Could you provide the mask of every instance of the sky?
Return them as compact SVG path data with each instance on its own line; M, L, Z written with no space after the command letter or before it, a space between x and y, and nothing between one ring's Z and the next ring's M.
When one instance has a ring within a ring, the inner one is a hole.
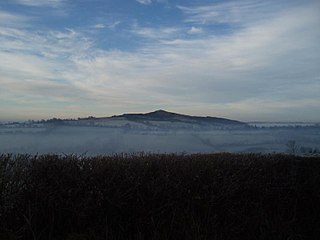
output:
M0 121L15 120L46 119L54 117L69 118L92 116L98 117L126 113L153 111L159 109L194 115L223 117L245 121L297 121L320 122L320 1L314 0L169 0L0 0Z

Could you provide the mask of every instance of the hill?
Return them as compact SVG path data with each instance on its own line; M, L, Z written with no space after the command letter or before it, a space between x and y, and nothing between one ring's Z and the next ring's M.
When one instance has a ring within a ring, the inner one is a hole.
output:
M246 124L239 121L227 119L226 118L208 117L192 116L181 114L170 112L163 110L158 110L156 111L144 114L125 114L118 116L113 116L112 118L116 119L117 118L126 118L127 120L134 121L142 121L146 120L155 121L162 121L181 122L198 123L196 124L207 123L216 124L237 125L241 125Z
M111 117L95 118L91 117L84 119L77 120L77 124L83 125L84 124L97 126L114 127L122 127L138 129L194 129L201 130L199 129L220 128L235 128L244 127L248 125L246 123L234 120L227 119L225 118L192 116L170 112L163 110L158 110L153 112L145 113L127 113L120 115L116 115Z
M207 116L208 117L193 116L165 111L166 110L159 110L147 113L127 113L120 115L116 115L109 117L98 117L90 116L85 118L71 119L66 119L54 118L46 120L36 121L29 121L21 123L16 123L6 124L6 127L42 127L73 126L107 127L110 128L120 128L142 130L202 130L239 128L250 127L247 123L229 119Z

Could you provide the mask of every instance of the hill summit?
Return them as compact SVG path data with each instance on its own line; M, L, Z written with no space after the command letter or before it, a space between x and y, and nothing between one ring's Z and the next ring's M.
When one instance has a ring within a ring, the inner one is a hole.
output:
M205 117L197 116L193 116L181 114L170 112L161 109L152 112L146 113L137 113L125 114L111 117L114 119L118 119L122 118L126 119L130 121L167 121L172 123L175 122L186 123L190 124L203 125L237 125L237 126L241 125L242 126L247 124L245 123L234 120L224 118L212 117L209 116Z

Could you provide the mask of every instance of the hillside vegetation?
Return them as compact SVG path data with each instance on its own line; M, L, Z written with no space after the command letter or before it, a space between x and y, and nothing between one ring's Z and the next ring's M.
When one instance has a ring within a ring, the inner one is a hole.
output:
M170 155L123 155L90 157L71 155L64 156L52 155L14 155L2 154L0 158L0 239L66 239L70 240L79 239L151 239L215 239L219 240L238 239L319 239L320 233L320 157L309 158L286 155L222 154Z

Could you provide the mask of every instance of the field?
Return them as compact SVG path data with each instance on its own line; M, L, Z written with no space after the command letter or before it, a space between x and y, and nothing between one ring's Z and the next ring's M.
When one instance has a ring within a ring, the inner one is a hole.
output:
M211 239L215 240L242 239L319 239L320 233L320 157L302 157L274 154L269 155L247 154L197 154L193 155L155 154L100 156L90 157L78 155L12 155L4 154L0 156L0 239L65 239L70 240L81 239L165 239Z
M287 128L250 128L246 129L198 131L192 130L184 130L152 131L132 130L117 128L112 128L76 126L56 126L51 128L47 127L31 128L26 127L4 128L0 128L0 152L12 153L41 154L53 153L58 154L77 154L98 155L110 154L122 152L131 153L139 152L166 153L210 153L215 152L252 153L285 153L287 149L286 144L290 141L296 141L298 148L305 147L315 149L320 147L320 127Z

